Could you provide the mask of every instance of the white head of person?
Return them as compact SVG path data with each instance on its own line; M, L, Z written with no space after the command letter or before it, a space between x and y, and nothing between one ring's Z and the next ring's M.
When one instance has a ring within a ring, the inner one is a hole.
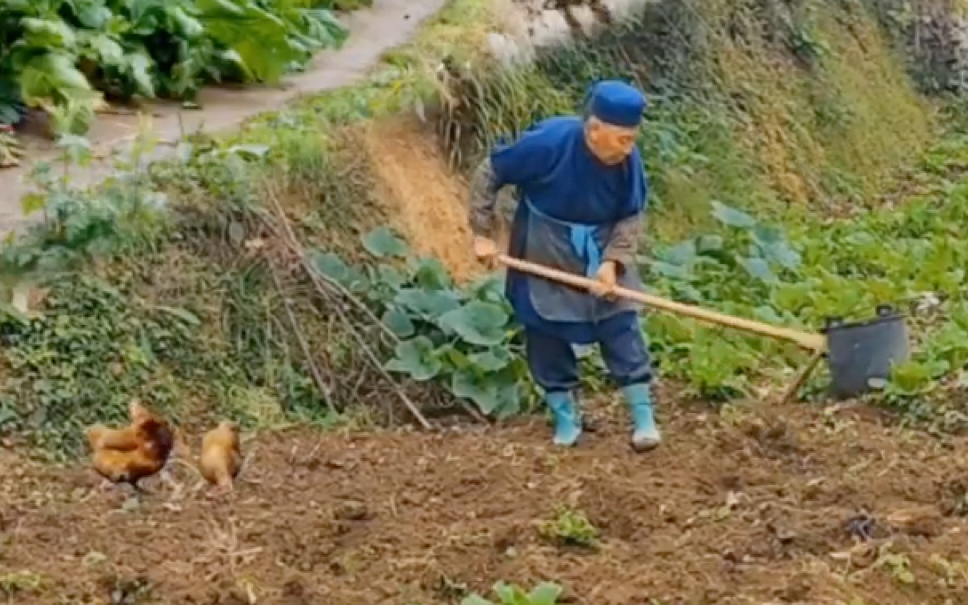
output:
M647 107L646 96L635 87L617 80L604 80L596 83L589 89L585 109L585 140L591 152L598 160L607 165L621 164L633 151L641 122Z

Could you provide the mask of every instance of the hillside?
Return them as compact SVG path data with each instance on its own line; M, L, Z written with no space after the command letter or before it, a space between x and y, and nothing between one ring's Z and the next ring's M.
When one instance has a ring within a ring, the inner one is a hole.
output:
M28 316L10 310L0 329L4 345L0 427L6 451L0 465L0 595L15 603L332 603L455 604L504 580L529 589L546 580L565 587L562 601L595 604L792 603L870 605L959 603L968 588L968 450L964 388L968 327L964 275L968 246L957 227L968 217L968 145L960 103L941 95L935 54L910 47L915 19L895 27L896 2L842 1L644 2L613 9L609 24L587 7L577 7L575 27L557 9L530 18L526 4L452 0L357 85L312 96L250 120L235 133L192 135L174 158L142 171L134 161L114 168L115 180L86 191L56 179L43 183L50 220L3 250L5 285L30 285ZM583 360L592 426L587 442L573 451L555 451L521 358L521 339L496 286L471 258L464 210L467 171L489 145L544 116L578 111L588 82L605 77L629 77L648 91L652 105L640 141L653 188L641 263L655 292L732 313L815 331L828 316L866 317L881 303L909 311L914 353L884 388L861 401L835 403L825 398L826 374L819 371L793 404L777 400L806 355L788 346L654 312L642 320L661 374L658 416L669 442L653 454L635 457L627 448L627 413L612 396L597 354ZM82 426L121 420L131 397L142 398L179 426L197 452L200 430L227 416L243 423L248 461L234 495L209 501L191 464L177 460L140 502L121 489L100 493L83 462Z

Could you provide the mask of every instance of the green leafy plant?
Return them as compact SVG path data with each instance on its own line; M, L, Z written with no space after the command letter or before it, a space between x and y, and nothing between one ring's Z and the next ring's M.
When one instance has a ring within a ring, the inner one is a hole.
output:
M86 190L72 186L66 172L62 175L54 173L51 164L42 162L35 166L31 176L39 190L23 198L23 211L26 216L42 211L45 219L17 236L11 235L0 253L0 283L8 289L16 286L18 282L50 278L74 269L98 256L108 256L147 245L168 233L172 225L166 197L150 185L146 174L133 168L148 148L139 144L133 157L127 165L121 165L113 177L99 186ZM83 168L90 160L90 150L86 139L66 135L58 141L65 167L73 165Z
M960 235L949 228L968 213L966 176L945 174L937 194L915 198L891 213L876 213L848 222L830 222L808 215L788 222L794 238L743 211L715 202L711 214L722 227L718 232L699 234L675 245L660 247L644 262L654 277L649 284L673 298L776 324L817 330L829 316L859 321L871 317L877 305L886 304L902 307L922 298L937 300L912 324L916 347L912 360L896 366L880 398L890 406L921 418L933 417L950 426L965 424L965 410L938 409L944 394L963 383L968 360L968 305L962 285L968 250ZM664 372L684 379L696 396L728 398L749 391L750 384L769 379L773 370L802 364L802 353L781 344L702 326L669 315L651 314L645 326Z
M352 267L336 254L317 251L311 254L313 266L322 274L364 298L398 342L386 368L420 382L436 381L458 398L471 400L483 413L501 418L516 414L525 408L532 395L526 364L522 358L518 327L513 322L509 306L503 295L501 282L491 276L464 288L458 288L440 262L431 258L416 258L410 255L406 244L387 228L379 228L363 236L363 245L373 261L360 268Z
M476 594L467 597L461 601L461 605L556 605L563 591L562 587L553 583L541 583L529 592L525 592L521 587L502 582L498 582L492 589L497 599L495 602Z
M328 9L309 6L293 0L12 0L0 6L0 81L16 83L19 99L28 106L42 108L52 116L55 132L84 133L102 102L102 93L123 98L162 96L193 100L201 84L209 81L276 82L285 73L302 68L317 49L340 45L348 33Z
M653 258L644 259L647 269L657 278L650 282L664 293L674 298L695 304L720 307L725 311L766 321L796 325L800 321L794 314L764 303L775 289L783 287L783 278L794 279L800 277L801 257L779 228L762 223L749 214L716 201L712 206L711 214L723 228L722 232L697 235L675 245L657 248ZM685 377L694 395L709 398L726 398L746 392L751 377L759 365L757 348L761 345L740 334L717 332L684 319L663 315L649 316L646 329L659 361L667 372Z
M891 578L896 582L903 585L912 585L916 583L916 578L911 569L911 563L909 558L905 554L894 553L889 550L890 544L880 547L878 560L876 561L875 566L883 569L890 574Z
M591 522L584 513L563 505L558 505L551 519L539 523L538 532L544 539L563 546L574 546L582 548L594 549L598 547L599 531Z

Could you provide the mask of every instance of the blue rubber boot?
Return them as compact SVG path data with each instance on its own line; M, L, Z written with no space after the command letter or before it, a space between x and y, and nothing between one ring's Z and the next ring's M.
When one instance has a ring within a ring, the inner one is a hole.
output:
M630 409L634 427L632 438L632 446L635 451L642 452L654 449L661 443L661 436L655 423L650 388L648 384L637 384L624 387L622 390Z
M555 391L546 393L545 398L546 403L553 413L555 425L554 444L567 447L575 445L581 433L581 420L576 409L575 399L571 391Z

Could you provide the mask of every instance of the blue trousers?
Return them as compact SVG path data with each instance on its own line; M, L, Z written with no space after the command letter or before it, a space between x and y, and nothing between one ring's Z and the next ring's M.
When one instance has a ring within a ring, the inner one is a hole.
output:
M578 360L571 343L546 331L526 327L525 334L526 357L533 380L547 392L571 390L579 386ZM635 325L631 329L607 330L602 332L597 339L604 361L613 381L620 387L651 382L653 376L651 358L641 331Z

